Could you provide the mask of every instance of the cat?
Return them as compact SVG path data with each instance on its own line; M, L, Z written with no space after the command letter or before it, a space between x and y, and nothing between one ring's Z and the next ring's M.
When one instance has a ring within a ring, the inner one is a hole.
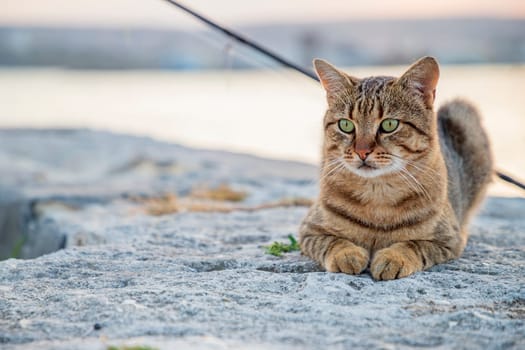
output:
M316 261L328 271L359 275L368 268L374 280L390 280L404 277L460 256L467 242L467 222L484 195L493 173L493 162L488 138L481 125L479 113L471 104L462 100L454 100L442 106L436 114L433 109L439 70L438 62L433 57L424 57L414 63L400 78L381 76L359 79L346 74L327 62L319 59L314 60L315 70L326 93L328 108L324 117L324 131L319 194L300 226L299 239L302 253Z

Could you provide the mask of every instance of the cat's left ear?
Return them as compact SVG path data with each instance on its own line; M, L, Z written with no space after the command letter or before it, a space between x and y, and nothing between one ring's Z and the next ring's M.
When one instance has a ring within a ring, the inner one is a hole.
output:
M408 88L414 89L418 91L422 94L425 103L427 107L432 108L435 97L436 88L439 77L439 66L436 60L432 57L427 56L420 59L411 66L398 80L399 83Z

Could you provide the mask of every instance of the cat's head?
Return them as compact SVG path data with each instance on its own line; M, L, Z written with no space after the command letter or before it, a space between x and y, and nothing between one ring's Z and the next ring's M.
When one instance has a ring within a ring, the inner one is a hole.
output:
M436 87L439 76L439 68L435 58L425 57L415 63L399 78L379 76L360 79L348 75L323 60L314 59L314 67L327 94L328 108L324 121L325 134L323 154L325 171L341 167L362 178L373 178L401 172L409 165L417 167L417 161L436 151L437 128L433 108Z

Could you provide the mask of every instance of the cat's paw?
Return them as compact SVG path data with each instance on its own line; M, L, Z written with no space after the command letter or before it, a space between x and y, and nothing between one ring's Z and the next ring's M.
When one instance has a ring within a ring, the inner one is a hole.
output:
M374 279L379 280L391 280L406 277L418 271L421 271L423 267L421 262L414 251L406 248L396 247L387 247L376 252L371 262L370 271Z
M341 272L349 274L359 274L366 269L369 261L369 254L367 250L361 247L352 244L350 245L342 245L334 247L328 254L325 260L325 267L328 272Z

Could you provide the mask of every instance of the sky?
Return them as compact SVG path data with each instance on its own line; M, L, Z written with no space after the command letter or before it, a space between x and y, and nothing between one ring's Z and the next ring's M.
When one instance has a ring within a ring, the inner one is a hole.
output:
M369 0L365 1L351 0L271 0L257 1L235 0L184 0L184 4L207 15L224 24L239 25L274 22L296 22L329 21L356 19L397 19L420 18L472 17L525 18L525 0L441 0L437 1L423 0ZM163 0L0 0L0 25L40 25L63 26L131 26L164 28L197 26L197 23Z

